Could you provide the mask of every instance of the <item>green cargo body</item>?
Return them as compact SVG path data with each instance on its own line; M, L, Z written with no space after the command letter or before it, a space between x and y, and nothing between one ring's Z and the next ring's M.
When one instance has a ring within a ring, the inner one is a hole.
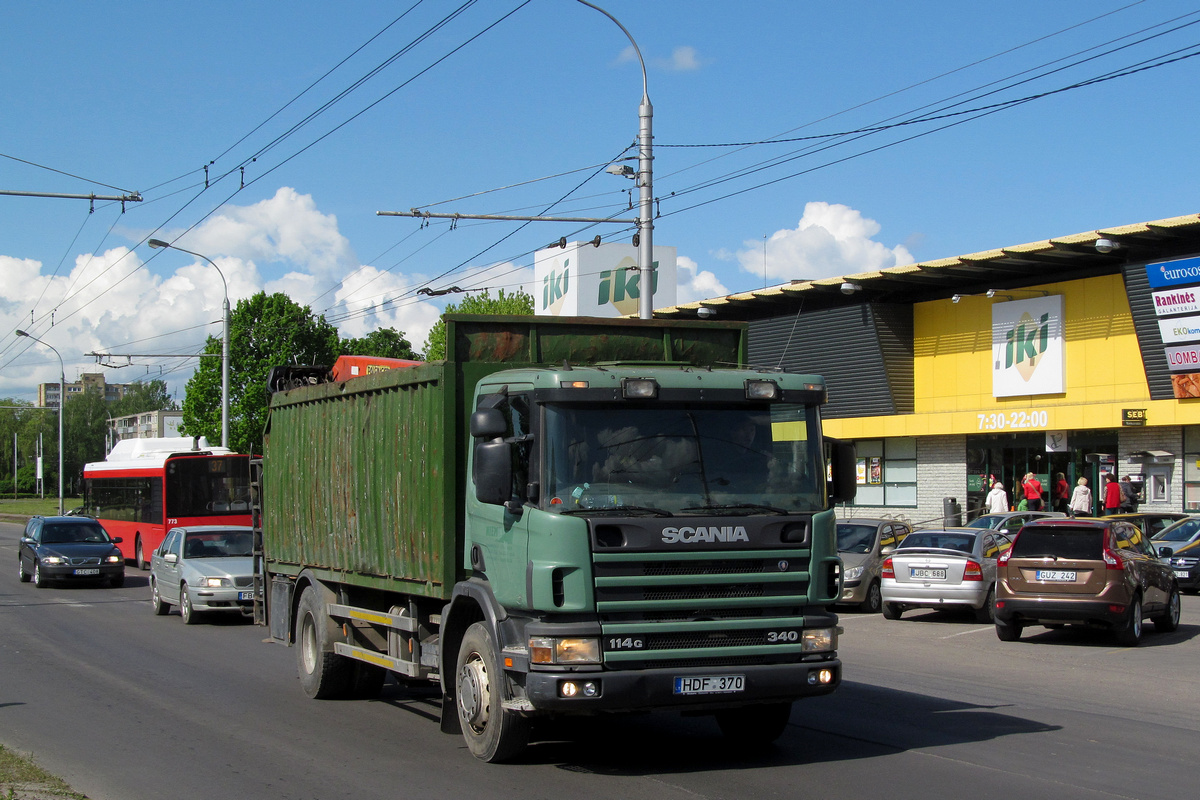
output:
M325 581L445 599L462 576L464 491L466 485L467 423L477 381L500 370L540 365L623 363L673 363L697 366L736 366L745 360L745 326L737 323L647 321L612 319L447 315L447 359L415 367L384 371L342 382L309 386L273 395L265 443L262 515L263 550L270 573L295 575L306 569Z

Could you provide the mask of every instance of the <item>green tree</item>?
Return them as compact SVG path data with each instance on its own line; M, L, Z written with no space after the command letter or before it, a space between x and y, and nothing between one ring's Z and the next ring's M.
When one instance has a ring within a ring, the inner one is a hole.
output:
M336 329L321 316L314 316L309 307L299 305L283 294L260 293L238 302L230 317L229 446L240 453L261 453L268 398L267 375L271 367L292 364L331 365L338 352L340 341ZM189 435L205 435L212 444L220 441L221 417L221 364L219 358L202 358L199 367L187 384L183 405L183 429ZM217 337L209 337L204 352L221 354L221 340Z
M102 391L98 389L89 389L81 393L69 395L64 407L63 428L63 459L64 485L69 493L74 494L78 488L84 465L90 462L103 460L105 456L105 445L108 428L109 409ZM46 471L57 471L57 459L52 466L47 466ZM57 493L57 474L52 481ZM54 450L56 455L56 443L54 448L46 447L47 452ZM52 485L47 478L47 490Z
M491 298L489 290L485 290L481 293L467 296L459 303L448 303L444 313L488 314L505 315L534 315L534 300L533 296L519 289L507 294L504 289L499 289L497 298ZM430 361L446 358L446 330L444 320L440 319L431 329L425 344L425 359Z
M339 347L339 355L354 355L415 360L419 358L403 334L392 328L384 328L371 331L366 337L341 340Z
M152 411L179 411L178 405L168 392L166 382L156 379L146 382L134 382L128 385L123 396L109 406L109 412L113 418Z

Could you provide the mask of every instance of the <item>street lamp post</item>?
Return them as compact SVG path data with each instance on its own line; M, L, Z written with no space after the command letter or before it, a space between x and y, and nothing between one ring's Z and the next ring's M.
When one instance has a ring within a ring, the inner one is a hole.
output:
M58 409L58 477L59 481L58 504L58 512L60 516L64 513L64 486L63 463L63 412L65 404L65 368L62 358L56 348L22 330L17 330L16 335L26 337L47 347L53 351L60 362L60 389ZM15 471L14 473L14 488L15 486Z
M653 108L648 95L647 73L644 60L636 42L626 28L608 12L587 0L577 1L603 14L616 24L628 38L638 58L643 78L643 95L639 108L639 135L638 140L639 154L638 175L639 195L638 238L639 301L639 319L650 319L653 315L653 234L652 131Z
M221 403L221 447L229 448L229 376L230 356L229 352L230 342L229 326L230 322L230 311L227 282L218 265L209 257L174 245L158 239L150 239L147 244L152 248L174 249L205 260L215 268L222 280L224 297L223 304Z

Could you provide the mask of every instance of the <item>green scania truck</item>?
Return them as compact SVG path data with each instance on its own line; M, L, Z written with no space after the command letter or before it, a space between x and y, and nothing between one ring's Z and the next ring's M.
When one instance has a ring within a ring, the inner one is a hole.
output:
M822 439L820 413L827 391L821 377L745 368L746 326L729 322L446 315L447 359L337 381L318 370L278 373L255 490L259 565L256 614L274 639L295 647L302 686L314 698L376 695L389 672L402 681L438 681L442 695L441 730L462 734L472 754L488 762L509 759L526 747L534 717L668 709L715 716L722 732L743 742L773 741L785 729L793 700L833 692L841 680L836 617L826 609L839 597L840 570L832 505L853 497L856 464L852 446Z

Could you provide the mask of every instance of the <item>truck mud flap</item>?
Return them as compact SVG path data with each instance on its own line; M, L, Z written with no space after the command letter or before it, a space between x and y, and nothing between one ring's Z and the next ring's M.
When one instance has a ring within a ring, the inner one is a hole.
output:
M294 585L291 580L272 575L268 612L270 638L288 645L290 637L290 620Z

